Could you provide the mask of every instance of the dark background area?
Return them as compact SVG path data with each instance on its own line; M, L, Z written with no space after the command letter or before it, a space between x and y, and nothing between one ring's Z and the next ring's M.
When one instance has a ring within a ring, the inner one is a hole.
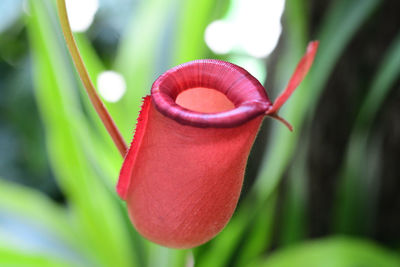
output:
M366 89L390 44L397 36L400 28L400 22L397 10L400 10L400 1L388 0L383 2L372 14L360 30L355 35L336 65L318 104L311 127L311 135L312 143L309 149L308 163L310 176L310 194L309 198L310 208L309 229L311 237L317 237L328 234L332 229L331 223L334 219L333 203L338 185L337 178L352 126L357 115L355 111L359 109L361 100L366 97ZM375 175L379 178L377 198L377 207L369 207L378 210L373 218L361 217L355 222L354 229L356 233L365 234L375 239L395 246L399 246L400 234L399 228L400 222L400 161L400 79L396 80L374 121L370 135L372 140L380 139L377 145L376 165L377 169ZM320 16L329 6L328 2L312 1L311 17L313 22L309 25L319 25ZM362 227L367 220L372 220L367 227Z

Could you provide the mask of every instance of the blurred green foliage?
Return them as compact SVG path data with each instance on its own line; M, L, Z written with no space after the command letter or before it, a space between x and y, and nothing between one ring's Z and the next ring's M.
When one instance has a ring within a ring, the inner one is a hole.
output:
M400 32L391 40L377 66L373 66L363 97L351 112L355 114L337 178L339 184L334 202L335 216L332 220L331 236L308 242L309 177L312 170L308 167L309 149L313 142L311 125L329 80L346 49L373 14L384 5L380 0L332 0L315 25L311 20L313 1L286 0L283 36L278 50L279 60L268 71L268 84L276 88L283 88L309 40L320 39L320 48L311 73L281 113L296 128L294 133L275 123L268 123L268 140L262 143L265 152L257 159L260 163L254 182L243 196L235 214L228 226L212 241L191 251L168 249L146 241L133 228L127 216L124 206L115 193L114 188L122 160L92 108L73 67L61 33L53 0L27 0L24 13L20 1L5 1L0 3L20 10L20 14L1 19L0 38L0 175L7 179L0 179L0 266L189 266L193 263L197 266L375 266L400 266L400 255L392 243L376 243L366 232L358 231L360 219L375 212L378 199L374 190L381 178L364 165L375 167L379 140L371 141L376 118L384 107L385 101L399 80L400 62ZM113 69L121 73L127 82L127 92L120 102L105 104L128 142L131 138L142 97L148 93L153 80L170 67L194 59L220 56L210 53L203 40L204 30L211 21L223 17L231 1L162 0L130 1L132 13L128 21L117 22L101 11L92 30L85 34L76 34L78 45L93 81L102 70ZM112 33L121 37L113 41L110 33L101 32L102 21L114 21ZM127 7L126 1L115 1L124 6L114 16ZM236 55L232 54L221 58L234 59ZM268 67L275 62L271 59L265 62ZM393 214L399 216L399 210L392 210ZM114 49L104 53L104 47ZM284 195L281 189L284 177Z

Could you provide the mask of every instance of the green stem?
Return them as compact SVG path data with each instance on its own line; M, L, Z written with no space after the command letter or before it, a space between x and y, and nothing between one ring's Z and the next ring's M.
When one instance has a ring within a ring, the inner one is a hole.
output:
M65 0L57 0L57 2L59 17L62 29L66 42L74 63L76 67L91 102L99 116L101 120L111 137L119 151L122 156L124 157L128 149L126 144L116 125L107 110L97 93L91 80L90 80L88 72L81 57L73 35L70 26L67 13L66 8Z

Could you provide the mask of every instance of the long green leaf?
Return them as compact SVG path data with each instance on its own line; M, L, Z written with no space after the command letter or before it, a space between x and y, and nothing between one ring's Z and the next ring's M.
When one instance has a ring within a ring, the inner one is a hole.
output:
M16 214L24 218L34 221L57 234L67 241L73 241L73 232L71 227L67 222L68 217L65 209L53 202L41 193L35 190L27 188L21 185L16 184L0 178L0 210L4 212Z
M262 255L265 250L270 247L272 239L274 227L274 223L275 219L274 216L276 212L277 194L273 194L273 195L260 215L258 220L255 221L254 224L250 225L250 233L246 235L243 241L243 247L239 249L240 252L234 260L234 265L239 267L247 265L247 263L252 261Z
M400 266L400 256L393 252L378 246L370 241L353 239L344 237L335 237L322 240L312 241L294 246L286 249L280 250L270 255L264 260L258 261L248 266L261 267L318 267L322 266L327 267L356 267L360 266L367 267L393 267Z
M23 186L0 179L0 244L6 244L9 248L14 247L24 248L24 251L37 252L46 252L46 255L59 256L70 259L77 263L87 261L82 253L83 247L79 241L79 235L69 222L69 217L65 209L53 202L40 192Z
M113 115L117 124L121 126L122 133L126 139L131 140L142 99L145 95L149 94L152 83L159 74L160 76L158 64L157 51L166 45L163 33L168 25L168 19L171 15L170 11L176 6L178 0L172 0L168 1L162 0L150 0L146 1L141 1L133 15L126 34L122 40L119 48L115 64L115 69L124 76L127 84L127 91L125 95L118 104Z
M41 0L42 1L32 0L30 4L31 16L28 25L29 34L33 49L34 62L35 86L37 101L45 125L48 150L53 170L60 185L67 197L69 205L74 216L74 223L79 230L81 241L86 247L92 259L105 266L134 266L134 251L128 239L124 221L118 207L115 196L111 196L98 177L95 167L91 165L86 157L85 144L81 143L80 133L85 132L85 120L80 108L78 100L69 76L64 75L69 72L65 59L65 54L60 50L61 44L57 39L57 34L51 26L55 24L50 14L56 14L54 7L49 1Z
M15 250L9 248L2 245L0 247L0 266L7 267L15 267L19 266L30 267L58 267L85 266L76 263L53 257L46 255L35 253L28 253Z
M216 1L210 0L204 0L200 1L194 0L185 0L187 1L182 1L177 24L176 34L173 51L174 55L173 60L173 65L177 65L189 61L204 57L206 53L207 49L204 39L204 32L208 23L210 23L214 11L216 7Z
M382 62L378 68L375 76L372 80L371 85L361 107L357 117L350 137L346 155L340 174L340 179L341 183L339 188L336 221L335 229L340 232L349 233L353 233L368 230L360 228L360 219L365 218L366 212L373 213L372 207L374 207L376 199L372 193L376 189L379 177L372 176L365 166L372 166L365 163L368 162L367 154L368 156L369 136L372 130L373 122L377 115L378 111L400 74L400 33L397 37L393 42L386 53Z
M307 177L302 175L299 169L306 166L299 164L295 164L289 169L286 186L286 194L283 200L281 217L280 232L278 235L280 245L290 243L300 239L304 236L305 217L307 202ZM307 1L301 0L288 0L285 7L287 32L286 32L285 53L278 66L278 70L276 74L276 79L279 87L285 86L285 81L291 74L286 66L296 64L296 59L301 57L304 52L306 44L309 39L308 29L309 27L307 19L308 15L306 12ZM311 84L309 79L300 85L297 90L301 92ZM305 146L300 143L300 151L305 151ZM301 153L295 157L302 157L306 153Z
M283 204L281 221L282 221L280 228L279 239L280 245L286 245L297 242L305 238L307 233L306 230L306 219L308 203L308 176L304 175L306 166L303 161L297 159L291 167L289 173L287 183L287 194ZM296 155L296 159L298 158L305 157L307 151L304 145L300 145L300 151L299 155Z

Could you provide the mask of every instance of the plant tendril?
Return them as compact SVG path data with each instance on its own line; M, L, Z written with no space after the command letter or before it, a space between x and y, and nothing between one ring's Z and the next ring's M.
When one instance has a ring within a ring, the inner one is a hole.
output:
M82 59L77 46L73 35L70 26L67 13L66 8L65 0L57 0L57 2L59 17L62 29L66 42L74 63L76 67L83 84L92 104L120 153L124 158L128 148L115 123L98 95L90 78L87 70Z

